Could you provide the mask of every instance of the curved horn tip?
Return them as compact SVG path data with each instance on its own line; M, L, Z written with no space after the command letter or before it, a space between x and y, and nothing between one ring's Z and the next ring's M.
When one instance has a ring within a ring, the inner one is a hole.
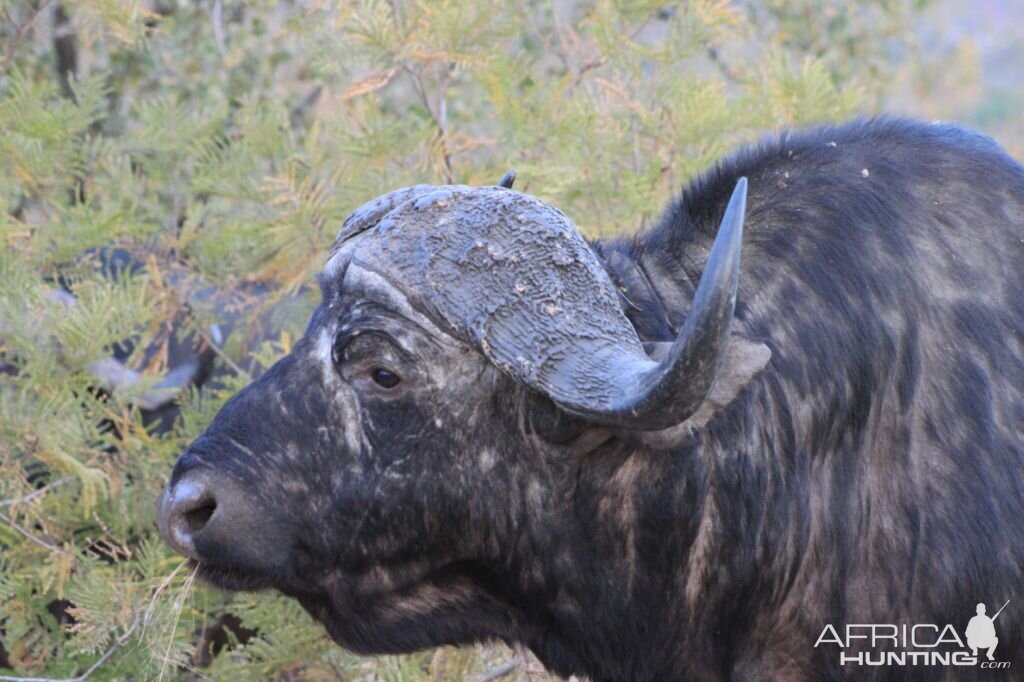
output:
M716 280L719 273L732 273L734 278L738 273L740 252L744 230L747 193L747 177L741 177L737 182L726 208L710 253L705 273L713 273L709 280ZM700 286L696 297L700 298Z
M727 206L695 293L689 314L668 356L645 370L633 381L626 381L629 393L620 395L612 409L576 410L577 414L604 424L634 429L659 430L681 423L696 412L709 394L727 347L737 293L748 181L742 176L737 182Z
M744 176L739 178L729 200L720 228L725 229L737 226L742 229L744 221L747 196L748 179Z
M501 179L497 184L497 186L507 189L511 189L517 176L515 169L510 169Z
M737 291L741 252L744 228L747 191L747 177L741 177L737 182L723 216L703 273L695 293L692 310L687 322L692 318L694 322L702 319L701 313L710 313L717 308L722 313L721 305L728 301L729 316L731 319L732 303ZM722 293L728 293L728 297L720 298ZM720 299L720 304L711 303L716 299Z

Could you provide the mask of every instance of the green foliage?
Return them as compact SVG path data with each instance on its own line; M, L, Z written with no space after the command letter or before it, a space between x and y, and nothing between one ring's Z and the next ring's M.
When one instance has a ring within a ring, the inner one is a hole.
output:
M187 292L213 287L226 296L253 282L269 285L270 294L252 307L252 318L311 280L346 213L377 194L417 182L492 184L510 167L520 171L517 186L559 206L591 237L651 223L672 192L736 144L782 126L841 119L863 110L865 92L878 93L888 59L867 59L866 21L884 20L890 42L919 3L814 1L751 3L749 12L717 0L671 4L616 1L490 4L458 0L333 2L80 0L71 2L1 0L0 7L0 446L0 665L24 676L167 679L199 675L226 680L268 678L399 680L462 679L498 664L513 654L498 647L446 649L399 658L359 659L333 646L295 603L275 595L226 595L194 581L189 569L155 535L153 504L180 450L206 426L223 401L249 379L245 374L180 397L181 413L170 432L160 436L144 424L137 402L165 375L170 321L181 317ZM94 365L125 339L135 340L126 365L141 372L142 381L107 395L96 391ZM252 359L235 339L219 352L244 367L267 367L302 333L300 323L290 323ZM84 253L113 245L134 253L146 267L115 280ZM212 305L192 308L186 332L216 320ZM54 294L65 285L76 301Z

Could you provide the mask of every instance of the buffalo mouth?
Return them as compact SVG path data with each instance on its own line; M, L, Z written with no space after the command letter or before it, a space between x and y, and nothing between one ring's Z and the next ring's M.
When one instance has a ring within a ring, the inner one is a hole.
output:
M266 574L262 571L232 566L220 566L194 559L188 559L189 566L194 570L195 576L207 583L224 590L233 591L260 591L274 588L277 582L274 576Z
M299 540L284 543L276 549L274 556L265 556L256 561L243 550L235 550L232 545L206 545L197 542L196 554L188 560L197 577L207 583L224 590L249 592L274 589L289 595L304 594L316 589L319 579L324 573L321 562Z
M192 542L183 550L173 536L167 537L171 534L161 527L161 535L178 553L184 555L188 566L194 573L195 577L224 590L235 591L257 591L276 587L290 571L281 568L277 569L256 565L238 556L228 547L218 543Z

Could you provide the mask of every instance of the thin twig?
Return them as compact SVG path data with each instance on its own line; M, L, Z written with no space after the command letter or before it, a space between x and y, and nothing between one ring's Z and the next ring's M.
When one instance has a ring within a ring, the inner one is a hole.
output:
M572 70L571 63L560 22L558 16L558 10L557 3L552 0L551 5L551 9L553 24L553 32L558 42L557 46L552 45L549 39L545 36L540 28L536 25L533 17L533 13L528 13L529 20L534 29L535 34L544 41L544 52L552 52L558 57L562 64L564 71L569 72Z
M0 67L0 77L6 74L13 62L15 52L25 35L43 11L53 0L43 0L26 21L17 28L14 35L6 41L4 50L5 52L4 59Z
M427 112L433 121L437 129L441 148L445 179L448 184L454 184L454 177L448 145L448 134L446 122L447 116L444 91L447 86L448 77L446 73L443 84L439 78L438 112L431 104L430 99L422 80L421 72L415 71L403 62L402 69L409 75L415 90Z
M250 373L245 370L240 366L215 343L206 332L201 329L198 324L193 326L196 333L215 353L219 357L233 370L240 376L244 377L248 381L252 380Z
M440 140L444 164L446 180L449 184L453 184L455 180L451 162L451 154L449 148L449 138L446 95L451 74L447 66L445 66L442 76L438 77L438 116L437 121L440 134Z
M587 73L600 68L607 64L608 60L606 56L602 55L582 65L573 79L570 87L574 88L582 82ZM650 22L659 16L660 10L652 13L632 31L628 34L627 39L630 42L635 41L643 30L649 26Z
M0 512L0 520L4 521L5 523L31 541L51 551L70 556L75 558L75 555L55 545L50 542L39 537L13 521L10 517Z
M0 507L4 507L16 505L29 502L51 490L75 479L69 475L56 480L30 493L20 497L4 500L0 500Z
M111 657L118 647L124 644L133 633L141 621L137 618L132 624L121 636L117 637L111 647L79 677L73 678L74 682L84 682L87 678L107 661Z
M606 57L602 56L581 66L578 72L571 83L571 87L574 88L580 84L587 73L603 66L607 63Z
M223 26L223 4L222 0L214 0L213 8L211 14L211 19L215 43L218 51L222 58L226 56L227 50Z
M706 46L706 53L710 61L715 65L726 80L735 85L739 80L733 68L726 63L722 58L717 48L709 42Z
M7 682L84 682L111 657L116 650L129 638L139 624L138 617L133 623L121 636L117 637L111 647L96 661L79 676L71 678L45 678L0 676L0 681Z
M392 18L395 25L399 32L404 32L399 10L399 8L394 0L386 0L392 14Z
M519 655L493 668L477 678L477 682L492 682L508 675L515 671L524 661L523 656Z

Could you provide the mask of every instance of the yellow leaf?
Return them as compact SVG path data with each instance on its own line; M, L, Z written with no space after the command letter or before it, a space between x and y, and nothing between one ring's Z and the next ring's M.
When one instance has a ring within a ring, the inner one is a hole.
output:
M340 100L345 101L380 89L388 85L394 77L398 71L398 67L393 67L386 70L372 72L366 75L352 83L340 94Z

